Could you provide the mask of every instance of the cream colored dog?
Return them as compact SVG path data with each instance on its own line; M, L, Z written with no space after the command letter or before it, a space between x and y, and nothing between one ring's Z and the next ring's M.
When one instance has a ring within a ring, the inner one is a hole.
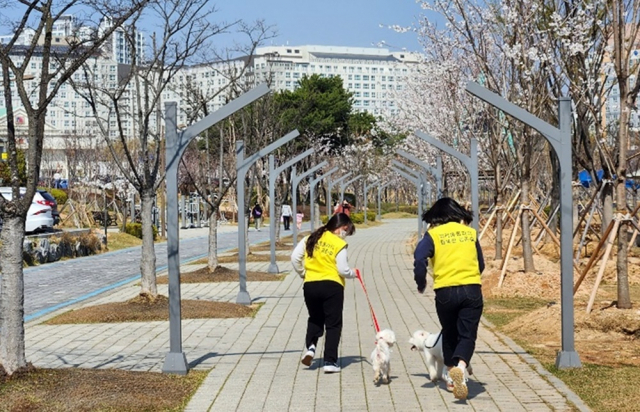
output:
M444 368L444 360L442 350L442 340L441 333L434 334L421 330L417 330L409 341L411 345L411 350L423 350L427 363L427 367L431 381L435 382L440 379L446 380L443 374Z
M442 337L441 333L434 334L421 330L417 330L409 341L411 345L411 350L423 350L427 362L427 366L431 382L435 382L440 379L447 381L447 377L444 371L444 361L442 347ZM467 374L472 376L473 372L470 364L467 367Z
M396 342L396 338L394 332L389 329L384 329L376 334L376 346L371 355L371 361L374 372L374 377L373 382L377 384L381 381L386 384L389 383L390 367L390 355L391 351L390 349Z

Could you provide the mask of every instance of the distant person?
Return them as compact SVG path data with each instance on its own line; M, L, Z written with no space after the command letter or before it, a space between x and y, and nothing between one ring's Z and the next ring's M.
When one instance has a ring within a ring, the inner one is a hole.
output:
M288 231L290 228L291 219L293 214L292 213L291 205L285 204L283 205L282 206L282 212L281 212L283 220L284 226L284 230Z
M255 205L253 208L251 213L254 220L255 226L256 231L260 231L262 220L263 211L261 207L257 201Z
M419 293L423 293L427 284L427 266L430 259L433 271L433 283L436 310L442 329L442 343L444 362L448 369L447 388L452 390L455 398L465 400L468 394L467 384L469 365L476 346L477 332L483 309L483 298L481 286L481 275L485 266L476 231L468 226L473 219L472 213L450 198L441 198L428 210L422 216L422 220L429 224L430 228L418 244L414 253L414 278Z
M301 228L304 216L304 215L300 209L299 209L296 215L296 225L298 230L302 229Z
M334 210L334 214L337 213L344 213L348 215L346 216L350 216L350 211L352 206L351 206L347 200L343 200L342 204L338 204Z

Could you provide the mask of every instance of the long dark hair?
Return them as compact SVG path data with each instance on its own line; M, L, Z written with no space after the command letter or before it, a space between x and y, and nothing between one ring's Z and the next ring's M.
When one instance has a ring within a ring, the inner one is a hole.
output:
M451 222L458 222L462 221L466 224L470 224L473 220L473 212L463 207L452 198L444 197L435 202L430 209L423 213L422 218L423 221L434 226Z
M313 252L318 241L324 233L328 231L331 232L343 226L347 226L347 235L351 235L355 233L355 227L348 215L344 213L336 213L331 217L327 223L316 230L311 234L307 240L306 247L306 252L309 257L313 257Z

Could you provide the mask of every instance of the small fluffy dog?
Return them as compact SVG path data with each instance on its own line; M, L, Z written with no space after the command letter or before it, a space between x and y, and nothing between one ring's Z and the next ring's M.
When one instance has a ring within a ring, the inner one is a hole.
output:
M384 329L376 334L376 346L371 355L371 361L374 372L374 377L373 382L377 384L381 381L386 384L389 383L390 365L390 355L391 351L390 349L396 342L396 338L394 332L389 329Z
M447 381L444 371L444 361L442 347L442 336L441 332L434 334L421 330L417 330L409 341L411 345L411 350L423 350L426 358L429 375L432 382L435 382L440 379ZM467 365L467 374L472 375L473 373L471 365Z
M432 334L423 330L415 331L409 341L411 345L411 350L423 350L427 362L427 366L431 382L435 382L440 379L446 380L443 374L444 368L444 361L442 349L442 338L441 333Z

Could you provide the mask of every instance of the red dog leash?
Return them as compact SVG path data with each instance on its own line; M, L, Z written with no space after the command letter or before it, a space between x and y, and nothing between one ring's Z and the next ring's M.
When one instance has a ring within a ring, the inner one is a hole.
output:
M376 332L377 334L380 330L380 328L376 317L372 306L365 286L363 281L359 270L355 269L357 279L359 280L365 294L367 301L369 305L371 314Z

